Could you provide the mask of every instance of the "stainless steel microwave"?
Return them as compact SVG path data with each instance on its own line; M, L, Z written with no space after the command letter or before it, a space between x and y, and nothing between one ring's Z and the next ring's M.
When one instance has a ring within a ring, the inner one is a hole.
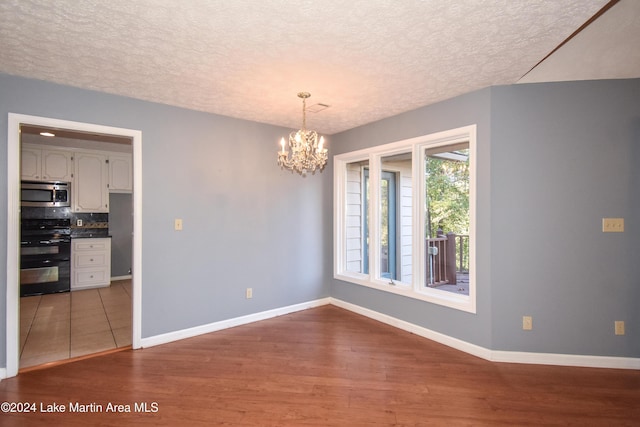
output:
M27 181L21 181L21 205L35 207L66 207L70 206L70 183L66 182L49 182Z

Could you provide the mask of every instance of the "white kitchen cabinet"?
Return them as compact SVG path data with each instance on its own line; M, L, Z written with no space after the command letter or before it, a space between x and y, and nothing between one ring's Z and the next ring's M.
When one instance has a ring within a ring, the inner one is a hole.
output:
M42 181L71 181L73 177L73 153L65 150L49 149L34 147L23 147L21 161L21 177L23 180Z
M109 184L109 191L116 193L130 193L133 191L132 170L132 155L124 153L122 154L116 154L110 153L108 156Z
M73 197L72 198L73 210L76 212L108 212L108 203L109 199L108 188L108 177L107 156L99 153L81 152L75 152L74 167L75 172L72 190Z
M41 180L41 166L42 156L41 149L35 148L31 148L23 147L21 153L21 180Z
M71 200L73 212L92 212L97 213L109 211L109 192L120 193L133 193L132 153L111 152L50 147L50 146L23 144L21 154L21 179L32 181L62 181L71 182L72 195Z
M47 181L71 181L73 177L73 153L68 151L58 150L42 149L42 178Z
M111 238L77 238L72 240L71 265L71 290L105 287L110 285L111 259Z

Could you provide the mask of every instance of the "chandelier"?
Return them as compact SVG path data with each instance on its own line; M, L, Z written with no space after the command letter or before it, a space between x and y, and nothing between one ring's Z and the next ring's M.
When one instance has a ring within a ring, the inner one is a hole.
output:
M310 97L309 92L300 92L297 96L302 99L303 103L302 114L303 112L302 128L295 132L291 132L289 136L289 149L286 149L284 136L280 142L281 146L281 150L278 154L278 164L283 168L298 172L300 175L305 176L307 172L315 173L316 169L322 171L327 161L327 149L323 147L325 138L321 137L318 142L318 135L316 131L306 129L306 99Z

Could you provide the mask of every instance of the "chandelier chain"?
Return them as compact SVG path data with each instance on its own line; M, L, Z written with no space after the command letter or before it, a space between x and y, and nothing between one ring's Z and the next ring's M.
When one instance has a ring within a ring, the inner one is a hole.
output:
M302 99L303 101L303 105L302 109L303 113L302 130L306 130L306 98L303 97Z

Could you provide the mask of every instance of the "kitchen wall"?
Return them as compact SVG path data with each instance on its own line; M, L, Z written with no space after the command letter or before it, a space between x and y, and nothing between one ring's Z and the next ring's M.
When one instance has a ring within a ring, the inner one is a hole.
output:
M100 215L109 225L109 233L111 237L111 277L118 277L131 275L132 264L133 228L133 199L131 194L109 192L109 214ZM132 153L132 148L130 144L96 141L77 138L69 138L59 137L53 138L45 137L35 134L23 132L21 136L21 144L32 144L59 147L72 148L80 151L91 150L113 153ZM96 221L92 214L84 213L72 214L72 220L76 218L83 219L85 224Z
M142 334L143 338L326 297L330 292L324 267L330 254L331 218L325 214L331 210L331 204L318 195L331 190L331 175L326 173L301 177L282 170L276 164L278 142L290 129L241 120L0 74L0 138L7 147L7 116L8 112L142 130ZM7 151L4 147L0 152L0 223L7 223ZM6 321L4 313L0 318L0 366L5 366ZM0 271L6 272L6 246L0 246ZM0 281L0 306L6 307L6 281ZM184 228L180 233L173 230L174 218L183 218ZM253 287L253 299L245 299L246 287ZM7 241L5 225L0 228L0 241Z
M109 198L109 232L112 237L111 248L111 274L112 278L126 276L131 274L132 266L132 250L133 242L132 238L133 230L133 199L132 194L120 193L110 193Z
M640 79L627 80L551 83L495 87L468 94L333 136L333 155L475 123L478 127L477 315L470 314L336 280L332 283L332 296L492 350L609 356L640 357L640 244L640 172ZM625 217L625 233L602 233L602 217ZM614 320L626 321L626 336L614 336ZM523 315L533 316L533 331L522 331Z

